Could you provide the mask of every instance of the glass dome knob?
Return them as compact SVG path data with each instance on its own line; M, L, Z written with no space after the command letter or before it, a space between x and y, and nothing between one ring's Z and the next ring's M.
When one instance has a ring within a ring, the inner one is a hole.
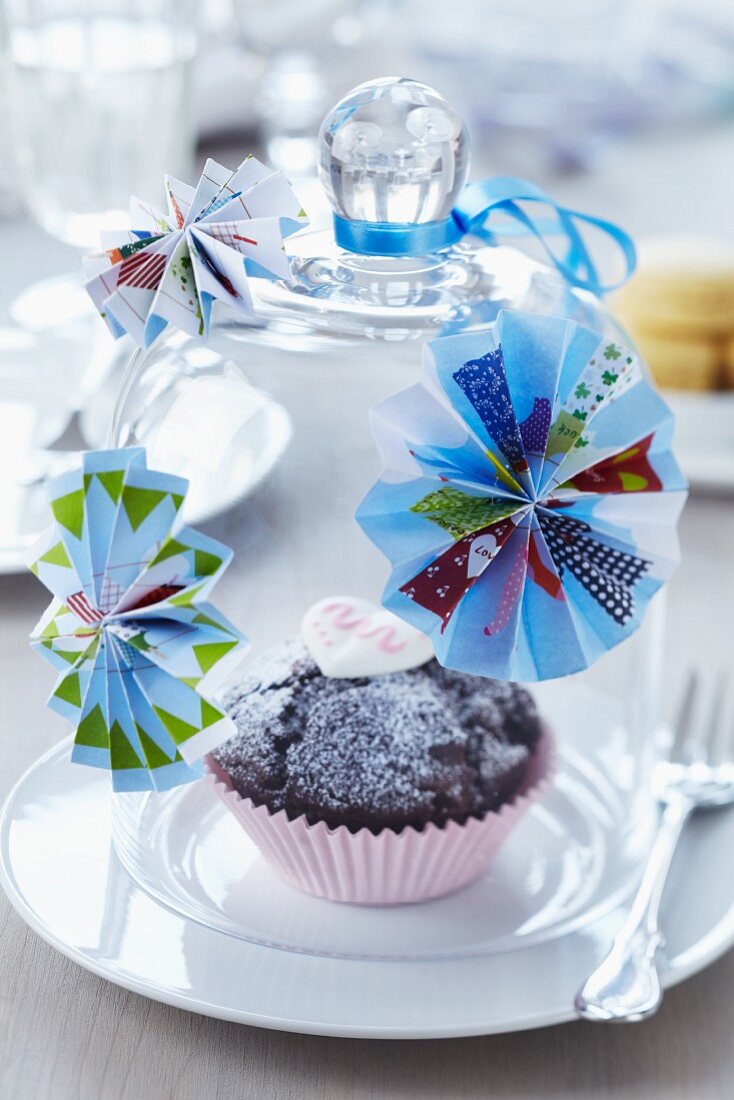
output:
M346 219L388 223L422 223L442 219L448 216L465 181L469 169L470 141L464 121L441 95L423 83L403 78L385 78L361 84L344 97L325 117L319 136L319 175L335 213Z

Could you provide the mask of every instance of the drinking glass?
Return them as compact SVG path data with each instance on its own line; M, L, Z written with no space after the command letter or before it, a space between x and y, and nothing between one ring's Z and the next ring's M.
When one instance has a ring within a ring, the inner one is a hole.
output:
M127 207L131 193L154 199L162 193L164 172L187 179L191 165L194 137L191 103L191 71L195 48L195 0L0 0L0 73L6 94L0 95L0 130L10 129L17 165L16 188L36 223L53 238L84 251L98 249L100 229L128 226ZM79 262L76 273L42 280L22 291L9 307L14 326L0 329L0 424L5 419L12 431L3 448L4 466L3 520L0 524L0 568L19 568L25 546L38 528L42 477L68 461L64 447L78 447L83 434L81 422L72 419L129 351L126 340L116 345L100 321L83 286ZM3 256L6 277L49 275L59 251L41 233L10 227L13 255Z

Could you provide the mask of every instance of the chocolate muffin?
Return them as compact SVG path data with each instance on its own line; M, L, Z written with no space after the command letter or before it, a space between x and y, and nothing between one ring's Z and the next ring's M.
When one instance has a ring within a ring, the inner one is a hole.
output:
M449 671L434 661L408 671L357 679L325 678L301 641L293 640L264 654L250 666L245 681L225 697L224 706L237 725L237 734L211 754L242 797L275 812L283 810L291 820L303 814L311 825L323 819L332 829L344 824L353 832L367 826L374 834L385 828L398 831L409 825L420 829L427 823L464 822L471 816L481 816L511 799L521 784L542 729L532 697L520 686Z

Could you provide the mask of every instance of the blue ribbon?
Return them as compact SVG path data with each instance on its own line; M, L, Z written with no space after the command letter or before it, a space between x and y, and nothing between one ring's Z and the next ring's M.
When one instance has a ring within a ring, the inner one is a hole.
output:
M443 220L424 223L382 223L348 220L334 214L335 237L338 245L348 251L367 255L386 256L420 256L449 247L470 234L493 246L500 244L502 237L531 235L536 238L551 262L570 284L598 295L602 295L623 285L633 272L636 264L635 246L630 236L613 223L560 205L538 187L528 181L507 177L497 177L466 185L450 215ZM603 283L581 230L589 226L608 239L621 255L624 266L623 278L614 283ZM549 220L534 219L519 203L536 203L550 208L554 216ZM550 246L549 237L561 237L565 242L565 254L561 255ZM495 214L504 215L509 221L493 228L487 223Z
M444 220L422 223L381 223L344 219L334 214L335 237L339 246L349 251L365 255L390 256L419 256L434 252L456 243L465 235L452 214Z

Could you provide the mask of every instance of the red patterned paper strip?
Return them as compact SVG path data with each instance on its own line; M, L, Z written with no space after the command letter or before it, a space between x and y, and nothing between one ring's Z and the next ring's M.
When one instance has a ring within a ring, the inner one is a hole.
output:
M510 518L506 518L470 534L459 540L400 588L401 592L439 617L442 622L441 633L445 630L458 604L517 527Z
M484 627L484 635L493 636L506 628L510 621L523 590L527 569L528 551L524 547L517 555L505 583L494 619Z
M583 471L560 487L571 488L584 492L605 493L636 492L655 492L662 491L662 483L649 461L648 454L653 438L653 433L632 447Z
M118 274L118 285L125 285L151 289L155 288L160 283L167 261L167 257L161 253L149 254L141 252L129 257L123 261Z

